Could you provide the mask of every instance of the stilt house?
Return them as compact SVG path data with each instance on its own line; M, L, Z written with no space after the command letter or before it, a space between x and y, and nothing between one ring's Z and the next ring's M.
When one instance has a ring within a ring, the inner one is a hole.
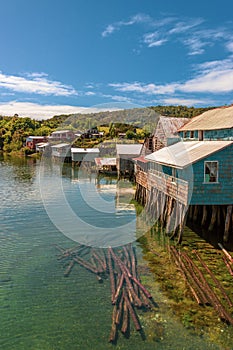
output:
M233 229L232 211L233 197L233 106L229 107L213 109L193 118L186 124L179 129L178 133L182 140L174 145L165 147L145 157L149 164L149 168L147 175L146 201L148 201L153 189L168 197L168 202L171 198L170 212L180 203L183 207L184 211L190 206L189 211L189 215L199 221L201 220L203 226L207 224L210 231L217 224L224 228L224 240L228 239L229 232Z

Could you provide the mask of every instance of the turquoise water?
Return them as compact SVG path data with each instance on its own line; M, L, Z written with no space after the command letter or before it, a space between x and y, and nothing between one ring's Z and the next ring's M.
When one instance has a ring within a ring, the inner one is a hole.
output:
M75 266L68 279L63 276L64 269L63 262L57 260L57 251L53 245L58 244L64 247L72 247L75 243L58 230L47 214L41 196L40 162L35 160L5 159L0 160L0 190L1 200L0 213L1 217L0 240L0 350L61 350L92 349L96 350L115 349L141 349L219 349L219 347L185 329L169 309L166 299L155 282L152 293L159 307L146 315L140 312L139 316L145 333L145 340L132 326L129 340L119 333L117 345L108 344L108 339L111 327L111 318L112 310L109 280L99 284L94 275L79 266ZM136 214L129 202L132 195L132 187L124 183L128 197L116 192L116 181L103 178L99 184L93 179L87 178L84 191L92 196L93 188L97 187L101 197L111 205L115 203L116 209L113 214L104 213L104 217L99 214L95 216L92 209L81 198L77 174L68 166L63 169L61 179L65 197L74 213L82 211L80 216L92 225L103 228L105 224L109 227L111 221L112 227L120 222L123 226L135 221ZM60 178L58 166L53 165L46 173L43 186L47 189L46 205L53 203L57 209L60 204L60 197L53 198L55 178ZM143 271L142 280L151 285L154 278L150 272L146 261L144 261L140 245L134 243L137 249L138 263ZM79 233L78 238L93 240L89 231ZM133 232L126 240L133 240ZM104 236L107 243L110 237ZM67 218L63 217L65 221L69 227ZM78 233L80 228L76 227Z

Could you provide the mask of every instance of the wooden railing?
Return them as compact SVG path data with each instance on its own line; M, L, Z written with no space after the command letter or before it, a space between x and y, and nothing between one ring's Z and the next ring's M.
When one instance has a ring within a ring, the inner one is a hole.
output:
M186 205L188 202L188 182L178 178L175 178L159 171L155 170L151 170L147 173L140 170L136 172L136 182L148 189L155 187L160 191Z

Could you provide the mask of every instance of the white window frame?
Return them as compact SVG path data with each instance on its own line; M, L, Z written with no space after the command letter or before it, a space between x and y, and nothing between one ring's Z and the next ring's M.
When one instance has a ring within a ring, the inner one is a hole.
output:
M204 161L204 184L215 184L219 183L219 161L215 160L213 161ZM206 164L209 163L216 163L217 165L217 172L216 181L206 181Z

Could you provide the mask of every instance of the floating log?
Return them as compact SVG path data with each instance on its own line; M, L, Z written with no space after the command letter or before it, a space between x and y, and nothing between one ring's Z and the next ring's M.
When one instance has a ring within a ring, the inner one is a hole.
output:
M193 266L195 270L199 276L200 280L201 281L203 285L203 289L208 296L208 297L210 300L211 304L215 309L218 313L221 319L225 321L230 324L233 324L233 318L227 312L216 294L212 289L204 276L194 263L192 263Z
M124 281L124 274L121 274L121 278L120 276L119 282L114 296L112 299L112 304L115 304L117 301L121 292Z
M122 333L126 333L129 327L129 311L127 305L125 301L125 297L124 299L123 308L123 320L121 328Z
M222 245L221 243L218 243L218 245L221 249L225 255L229 260L232 264L233 262L233 258Z
M117 309L117 313L115 323L118 325L120 325L123 313L123 297L121 294L121 298Z
M112 256L114 260L121 270L124 276L126 284L127 284L130 291L134 300L136 305L140 307L142 306L142 302L141 301L136 294L134 290L131 282L130 281L129 276L132 276L127 268L118 257L114 253L112 248L109 248L109 252L110 251Z
M132 276L136 279L138 279L138 276L136 266L136 258L134 249L132 245L133 244L130 244L129 249L129 255L131 258L131 264ZM137 284L135 282L134 285L135 292L139 297L139 288Z
M136 330L139 331L141 330L141 326L137 317L137 315L134 309L133 308L132 304L131 304L127 295L124 290L123 292L123 296L125 304L126 304L133 321Z
M223 256L223 260L228 270L231 275L232 277L233 275L233 271L229 262L226 258L227 257Z
M99 256L97 252L93 250L92 253L92 255L96 260L99 264L102 269L102 272L105 272L107 269L106 262Z
M198 259L201 263L202 265L209 274L215 283L216 285L220 290L223 296L228 303L228 304L231 308L233 305L232 301L230 299L226 293L224 289L220 283L212 272L209 268L205 263L198 253L195 250L195 253Z
M90 264L81 258L76 256L77 257L73 258L74 261L84 267L88 270L96 274L98 274L98 270Z
M112 323L111 330L109 338L109 342L115 343L114 342L116 341L117 333L116 317L117 313L117 309L116 304L113 309L112 318Z
M152 297L145 287L140 282L137 272L135 252L131 244L120 249L115 253L111 247L107 250L106 256L104 250L98 252L94 249L87 248L84 246L79 246L74 248L64 249L58 246L56 247L61 254L60 259L70 259L69 264L64 273L65 277L69 275L75 263L77 263L91 272L95 274L97 279L102 282L103 280L101 276L104 272L109 274L111 286L113 310L112 317L112 324L109 338L109 342L116 343L119 329L121 329L122 333L127 335L130 328L130 317L137 331L141 330L141 326L136 312L134 307L146 307L147 309L151 308L151 303ZM91 253L88 257L89 261L82 258L79 254L86 250L87 253Z
M192 270L188 269L181 258L180 254L178 252L175 248L176 247L171 246L170 249L174 259L176 263L183 275L192 294L199 305L209 304L209 302L199 283L199 282Z
M74 261L73 259L69 264L67 268L64 273L64 276L67 277L68 277L73 267L75 262Z
M112 299L112 303L113 303L115 296L116 292L115 279L113 271L112 262L111 253L109 249L108 251L108 266L110 278L111 291Z

